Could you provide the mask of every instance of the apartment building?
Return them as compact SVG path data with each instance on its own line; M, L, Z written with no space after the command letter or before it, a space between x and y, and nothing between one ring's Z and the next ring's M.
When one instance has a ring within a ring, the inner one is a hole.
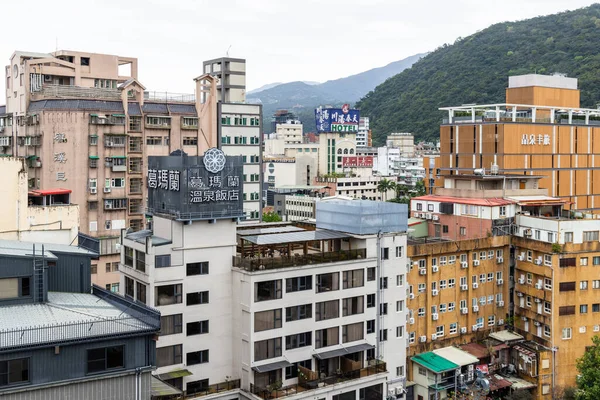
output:
M244 103L246 100L246 60L242 59L226 57L204 61L203 66L204 74L209 74L218 78L217 93L218 102L227 103Z
M387 136L386 143L386 147L398 148L401 154L408 156L413 156L415 152L414 137L413 133L400 132L402 133L392 133Z
M68 398L81 398L103 400L109 398L149 400L155 395L151 372L155 364L155 345L154 336L160 330L159 312L90 284L91 259L97 255L74 246L36 242L0 240L0 255L2 262L0 273L0 318L2 325L0 332L0 397L19 400L38 398L57 400ZM178 394L167 387L165 393Z
M72 191L71 201L80 206L80 230L100 240L100 258L93 271L97 271L92 278L94 283L110 289L119 283L118 265L119 255L116 246L121 228L140 230L149 223L145 216L147 190L143 176L147 171L146 157L156 155L167 155L179 149L191 156L201 154L206 150L220 145L219 134L239 138L222 147L228 153L247 155L247 213L246 218L260 218L262 204L256 195L260 190L262 180L260 156L260 106L248 106L242 110L221 103L217 108L217 80L208 74L195 79L195 95L149 92L138 80L138 63L136 58L62 50L52 53L14 52L6 69L6 108L0 110L0 153L28 159L29 189L36 190L60 187ZM222 89L227 93L238 88Z
M319 170L318 175L329 175L343 172L343 156L353 156L356 152L356 133L322 132L319 136L319 150L318 154L319 160L318 166Z
M329 196L345 196L360 199L380 201L393 198L395 197L395 190L390 190L386 193L379 192L377 188L380 181L386 178L377 176L335 177L319 176L315 178L315 185L328 186L325 190Z
M356 147L368 147L372 145L372 140L370 126L369 121L369 117L360 117L359 122L358 130L356 136Z
M540 187L547 188L550 196L560 197L568 201L566 208L593 211L598 208L597 199L600 188L600 172L595 155L599 152L600 145L592 139L599 133L600 110L580 108L580 93L577 87L577 79L560 76L547 76L531 74L510 77L506 91L506 104L475 105L441 108L449 114L440 127L441 145L439 175L445 176L449 175L472 174L474 170L497 168L500 174L512 174L541 176Z
M315 397L331 399L341 393L380 400L386 390L401 393L404 380L405 340L404 336L405 312L394 313L392 304L406 301L406 287L397 289L391 282L403 281L395 276L404 273L406 237L405 232L406 209L398 205L386 205L385 214L375 205L362 202L348 202L323 209L325 221L310 230L288 225L235 225L239 213L233 208L216 214L211 203L193 204L194 209L155 209L153 230L124 234L121 271L126 295L144 303L156 306L162 313L162 329L157 345L157 376L189 395L215 394L223 390L222 398L229 398L233 395L256 398L286 397L301 398ZM384 229L379 239L361 218L376 218ZM354 225L339 214L342 209L354 217ZM389 214L398 216L393 224L383 221ZM188 189L182 188L184 198Z

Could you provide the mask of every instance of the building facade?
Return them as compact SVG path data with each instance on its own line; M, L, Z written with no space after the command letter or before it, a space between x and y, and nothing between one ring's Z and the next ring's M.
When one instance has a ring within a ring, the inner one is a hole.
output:
M370 126L369 121L369 117L360 117L358 129L356 137L356 147L368 147L372 145L372 140Z
M225 103L246 102L246 59L224 57L205 61L204 60L203 65L204 74L209 74L218 78L217 93L218 101Z

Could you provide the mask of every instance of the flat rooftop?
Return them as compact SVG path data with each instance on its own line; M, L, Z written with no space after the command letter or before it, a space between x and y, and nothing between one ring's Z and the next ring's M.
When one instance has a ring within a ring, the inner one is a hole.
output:
M92 257L97 257L96 253L87 250L80 247L60 244L26 242L22 241L0 240L0 254L8 256L26 257L30 258L34 255L33 250L35 245L35 255L39 258L42 254L42 247L44 250L44 258L51 260L56 260L57 258L53 252L60 253L65 253L85 255Z

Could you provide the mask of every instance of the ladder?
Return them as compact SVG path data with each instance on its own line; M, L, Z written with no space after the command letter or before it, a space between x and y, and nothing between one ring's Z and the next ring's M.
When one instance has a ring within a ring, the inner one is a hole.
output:
M33 244L33 267L34 277L33 290L34 302L43 302L46 300L44 294L44 283L45 257L44 246L42 245L41 257L36 254L35 244Z

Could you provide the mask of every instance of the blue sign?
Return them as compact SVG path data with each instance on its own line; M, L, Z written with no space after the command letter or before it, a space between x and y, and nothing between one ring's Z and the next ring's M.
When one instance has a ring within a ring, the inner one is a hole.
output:
M320 107L315 110L315 117L317 132L342 132L346 133L351 132L357 132L360 118L358 109L350 109L348 104L346 104L341 108L324 108Z

